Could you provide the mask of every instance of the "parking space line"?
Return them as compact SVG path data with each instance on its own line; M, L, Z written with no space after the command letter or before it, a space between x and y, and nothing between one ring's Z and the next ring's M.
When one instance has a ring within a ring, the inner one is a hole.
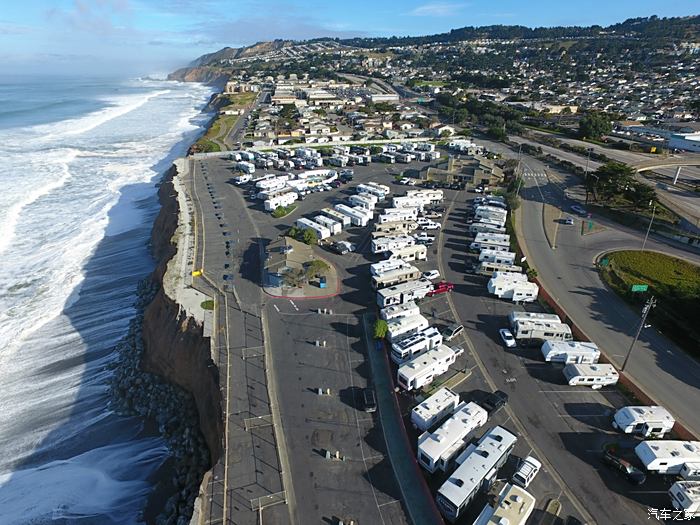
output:
M391 504L396 503L401 501L399 500L394 500L380 504L376 505L379 507L380 507Z

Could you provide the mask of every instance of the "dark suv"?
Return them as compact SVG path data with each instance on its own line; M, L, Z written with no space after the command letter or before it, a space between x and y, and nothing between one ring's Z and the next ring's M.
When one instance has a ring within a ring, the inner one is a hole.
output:
M365 388L362 392L362 396L364 411L369 412L375 412L377 408L375 394L372 388Z
M494 414L507 404L509 398L508 394L500 390L499 390L487 395L481 403L482 407L486 409L490 414Z
M605 451L603 455L602 460L605 464L622 473L631 484L640 485L646 481L646 477L644 473L635 467L628 461L615 455L612 451Z

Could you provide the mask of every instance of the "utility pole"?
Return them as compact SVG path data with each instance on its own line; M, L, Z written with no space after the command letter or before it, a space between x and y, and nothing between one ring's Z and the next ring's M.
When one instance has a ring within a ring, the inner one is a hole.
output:
M645 326L647 316L651 309L656 306L656 301L653 295L645 304L642 310L642 315L638 329L626 355L625 359L619 372L624 372L626 366L633 350L634 346L637 341L642 330Z
M586 193L585 204L587 205L589 201L589 193L588 174L590 157L591 151L592 153L593 148L589 147L588 149L587 147L587 158L585 167L584 182L586 186Z
M652 207L652 216L648 227L645 235L641 249L641 251L644 251L647 240L654 220L656 207L654 204Z

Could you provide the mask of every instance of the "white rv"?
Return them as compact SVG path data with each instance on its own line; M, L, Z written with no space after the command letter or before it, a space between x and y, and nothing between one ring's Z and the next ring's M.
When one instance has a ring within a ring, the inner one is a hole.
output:
M326 227L319 224L309 219L301 218L296 221L296 227L303 229L309 229L315 232L319 239L324 239L330 237L330 231Z
M554 323L560 323L562 322L559 316L555 314L533 312L529 312L514 310L509 313L508 318L509 325L512 330L516 330L516 321L540 321Z
M515 265L510 265L498 263L485 262L481 262L475 268L474 272L481 275L492 276L494 272L499 272L522 273L522 267Z
M635 447L635 452L647 471L662 474L675 475L680 474L685 463L696 463L700 462L700 442L696 441L660 440L644 440Z
M349 217L352 225L357 226L361 226L363 227L367 225L373 216L372 212L353 207L348 206L343 204L338 204L334 206L335 210Z
M475 430L485 424L488 418L488 412L474 402L462 402L457 408L453 415L433 433L425 432L418 438L417 453L418 463L428 472L433 473L437 470L447 471L452 465L453 459L468 446L467 436Z
M395 363L400 365L414 358L421 353L427 350L437 347L443 343L443 337L439 330L435 327L428 327L408 337L402 338L392 343L390 357Z
M385 186L381 187L376 187L382 185L376 185L369 183L365 184L360 184L355 188L358 193L365 193L373 195L377 198L379 202L384 201L386 197L390 192L389 188Z
M420 314L416 316L395 318L387 322L388 326L387 333L387 338L389 342L393 342L399 338L408 336L424 329L428 328L429 324L428 320Z
M495 250L487 249L482 249L479 255L478 261L483 262L491 262L503 264L514 265L516 256L514 252L505 251L505 252Z
M671 431L676 421L669 412L664 408L660 406L628 406L619 409L614 415L612 423L613 427L627 434L634 434L649 437L653 436L661 438L665 434Z
M331 235L336 235L342 232L342 224L339 222L324 215L319 214L313 218L313 221L321 225L326 227L331 233Z
M411 421L414 427L421 431L426 431L449 416L455 410L459 403L459 395L454 393L448 388L443 387L418 405L414 407L411 413Z
M533 511L536 503L536 499L524 489L515 485L509 484L505 484L498 496L495 508L488 504L486 504L482 511L473 523L473 525L525 525Z
M668 492L673 508L679 511L683 511L684 519L700 518L700 481L677 481L671 487Z
M482 233L477 233L473 241L470 246L471 249L480 249L478 245L482 244L486 244L493 245L493 244L500 245L509 246L510 242L510 235L506 234L499 234L495 233L481 232Z
M234 178L234 184L239 185L241 185L249 182L252 180L252 176L249 174L242 174L244 175L239 175L235 177Z
M427 247L424 245L414 245L394 250L390 250L388 257L389 260L400 260L408 262L418 260L427 260Z
M365 183L365 187L366 186L382 192L386 195L390 195L391 194L391 190L389 186L371 181Z
M696 462L688 462L683 465L679 473L681 478L687 481L700 481L700 461Z
M370 264L370 274L374 276L378 276L382 275L386 273L397 269L408 268L412 267L411 265L403 261L399 260L385 260L379 262Z
M256 188L262 191L268 190L273 190L277 189L284 188L287 184L289 177L285 175L286 176L281 176L270 178L260 181L255 184Z
M459 466L442 485L438 491L436 501L438 507L443 515L451 522L456 521L471 502L478 492L488 490L495 480L498 470L505 464L517 441L516 436L502 427L496 426L481 438L476 445L470 445L456 460Z
M378 218L378 223L383 224L388 222L405 221L413 221L415 222L418 216L418 212L417 208L386 208Z
M380 275L374 275L371 280L373 289L382 289L406 282L416 280L421 278L422 272L417 268L409 265L409 266L385 272Z
M420 314L420 309L414 302L410 301L409 302L386 307L380 310L380 318L388 321L394 318L415 316Z
M370 194L358 194L356 195L351 195L348 200L353 206L362 208L369 211L373 211L375 207L376 201L376 197Z
M298 195L295 191L291 191L276 196L264 201L264 207L266 211L273 211L279 207L289 206L298 199Z
M568 364L574 363L585 364L597 364L600 357L600 352L597 345L591 342L557 341L546 340L541 347L541 352L546 362L554 362Z
M616 384L619 378L618 373L613 365L609 364L569 364L564 367L563 372L565 378L570 386L589 386L594 389L599 389L605 386Z
M416 245L416 240L413 236L407 235L400 235L393 237L384 237L371 240L371 250L373 254L381 253Z
M511 247L507 244L498 244L486 242L481 242L473 242L469 245L470 250L477 251L488 250L498 252L509 252Z
M412 189L406 191L406 196L419 199L428 204L437 204L443 201L444 197L444 192L440 189Z
M351 218L348 216L330 208L325 208L319 211L326 216L341 223L344 229L345 228L351 225Z
M468 228L468 232L474 234L485 232L494 233L498 233L503 234L506 232L506 228L501 224L496 224L479 221L470 224Z
M511 331L518 343L525 346L529 345L542 344L545 340L564 341L570 341L572 337L571 329L567 324L553 321L525 320L517 320Z
M490 206L486 205L479 205L474 210L474 218L478 220L479 219L494 219L505 220L507 215L507 211L499 207Z
M401 388L409 391L417 389L429 384L437 377L448 371L450 365L454 363L457 357L463 353L463 349L459 348L451 348L443 344L425 352L413 359L403 364L398 368L397 377L397 382Z
M236 164L236 168L240 171L241 171L247 174L251 174L255 173L255 165L249 162L241 161Z
M389 306L417 300L424 298L427 294L433 290L433 286L432 282L426 279L422 279L415 281L407 282L377 291L377 303L380 308L384 308Z
M418 224L413 221L392 221L388 222L375 224L374 227L373 237L388 236L400 234L407 234L417 230Z
M515 302L532 302L536 300L539 290L537 283L529 282L526 274L512 273L502 273L496 272L487 285L488 292L502 299L509 299Z
M422 199L413 197L403 196L398 197L394 197L392 201L392 206L399 209L406 208L415 208L421 211L426 202Z

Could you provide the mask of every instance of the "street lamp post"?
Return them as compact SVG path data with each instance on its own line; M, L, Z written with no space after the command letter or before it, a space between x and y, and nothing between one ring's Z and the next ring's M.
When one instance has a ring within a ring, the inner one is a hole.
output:
M589 199L588 174L590 157L591 151L592 153L593 148L589 147L588 149L587 147L587 156L585 168L584 179L586 187L586 194L585 203L587 206Z
M645 235L641 249L641 251L644 251L647 240L654 220L656 207L654 204L652 207L652 216Z
M624 361L620 369L620 372L624 372L625 369L632 352L635 344L637 341L642 329L645 327L646 321L647 316L650 310L656 305L656 301L653 295L645 304L642 310L642 315L637 331L633 340L629 348Z

